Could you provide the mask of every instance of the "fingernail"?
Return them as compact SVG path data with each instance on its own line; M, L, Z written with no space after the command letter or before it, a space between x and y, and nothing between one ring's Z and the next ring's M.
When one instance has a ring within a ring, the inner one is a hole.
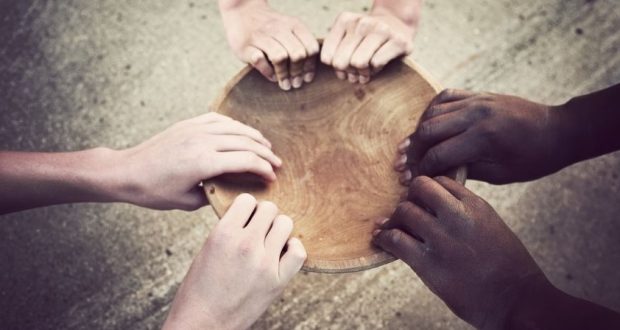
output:
M279 82L279 84L280 88L286 91L290 90L291 86L290 80L287 78Z
M348 76L348 81L352 83L356 83L358 80L357 75L349 73Z
M376 223L378 226L382 226L389 221L389 218L381 218L383 219L378 219L377 218Z
M303 78L301 76L297 76L293 78L292 83L293 88L295 88L296 89L301 87L303 83Z
M343 80L345 80L347 77L346 73L340 71L336 71L336 75L338 79Z
M372 233L373 236L377 236L381 231L380 229L375 229Z
M274 164L278 167L280 167L281 166L283 162L282 163L282 159L277 156L275 156L276 164Z
M359 76L359 81L361 84L365 84L369 82L370 78L371 77L365 76Z
M309 83L313 81L315 76L315 73L311 72L304 74L304 81L307 83Z
M402 153L406 152L408 147L409 147L410 143L410 139L408 138L406 139L398 145L398 151Z
M407 160L407 156L404 154L403 153L396 161L394 167L397 171L402 171L406 169Z
M400 182L403 184L409 184L410 180L411 182L412 175L410 170L407 170L402 174L400 178Z

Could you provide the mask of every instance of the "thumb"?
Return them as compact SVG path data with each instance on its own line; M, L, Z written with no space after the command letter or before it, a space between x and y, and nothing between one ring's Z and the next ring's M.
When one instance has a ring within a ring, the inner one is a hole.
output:
M267 59L263 51L253 46L249 46L244 49L243 56L246 62L250 64L266 78L273 82L277 82L274 69Z

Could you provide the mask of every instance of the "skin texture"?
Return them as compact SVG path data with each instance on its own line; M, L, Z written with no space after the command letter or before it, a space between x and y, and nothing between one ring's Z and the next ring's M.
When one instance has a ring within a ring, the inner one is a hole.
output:
M390 218L379 221L377 230L373 233L375 244L407 263L433 292L438 295L455 314L478 329L582 329L596 327L614 328L620 324L620 314L587 301L570 296L555 288L547 279L524 246L488 203L455 181L445 177L431 178L420 175L412 181L406 201L400 203Z
M289 238L293 228L293 222L289 217L279 214L278 208L271 202L257 202L250 194L239 195L224 216L210 234L201 250L195 259L177 293L163 329L245 329L255 322L271 303L275 299L281 294L286 285L301 268L306 256L305 248L297 238Z
M120 151L102 148L66 153L42 153L0 152L0 207L0 214L53 204L81 202L124 202L155 209L171 209L194 210L207 204L207 200L199 185L202 180L227 173L253 173L268 181L276 180L275 169L283 163L272 151L270 143L256 130L239 122L215 113L209 113L204 115L177 123L161 133L134 147Z
M293 88L300 88L304 83L309 83L314 79L319 45L317 40L303 23L296 18L281 14L270 8L265 0L220 0L220 10L229 43L235 55L242 61L250 64L269 80L278 83L281 89L286 90Z
M325 64L333 67L338 78L353 83L360 83L364 84L370 81L372 75L380 71L389 62L394 59L411 53L413 38L417 29L421 1L378 1L374 2L373 7L369 14L363 14L344 12L338 16L325 39L321 52L321 61Z
M468 165L468 176L472 179L500 184L532 180L551 174L574 163L620 149L620 131L616 129L620 123L620 112L617 107L620 102L620 84L601 91L576 98L561 106L548 106L512 96L456 90L445 90L432 101L422 117L416 131L398 147L399 154L394 165L396 170L403 172L401 182L406 185L417 175L437 175L451 168Z

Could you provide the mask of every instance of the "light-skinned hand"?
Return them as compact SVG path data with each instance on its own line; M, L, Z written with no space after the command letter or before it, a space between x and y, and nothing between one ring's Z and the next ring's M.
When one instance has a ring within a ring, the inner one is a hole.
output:
M287 284L301 268L306 256L305 248L297 238L289 238L293 228L293 222L289 217L279 214L278 208L271 202L257 202L250 194L243 194L237 197L227 212L210 234L177 292L167 320L164 329L248 329L282 292Z
M282 161L272 152L270 142L257 130L230 118L216 113L208 113L201 116L180 122L135 147L117 152L118 164L122 169L119 174L122 178L118 181L124 182L123 196L118 199L142 206L157 209L175 209L192 210L206 205L207 201L204 193L198 185L203 180L227 173L253 173L269 181L276 180L275 169L282 165Z
M419 11L419 1L410 1L394 7L381 4L388 1L377 1L369 14L363 14L348 12L343 12L338 16L324 41L321 53L321 61L325 64L333 67L338 78L354 83L367 83L375 73L381 71L386 64L394 59L411 53L413 40L417 26Z
M220 0L220 10L229 43L235 55L242 61L250 64L270 81L278 83L281 89L286 90L293 88L300 88L303 84L312 82L315 76L316 63L319 46L318 42L311 32L299 19L281 14L272 9L265 0L244 0L238 1Z

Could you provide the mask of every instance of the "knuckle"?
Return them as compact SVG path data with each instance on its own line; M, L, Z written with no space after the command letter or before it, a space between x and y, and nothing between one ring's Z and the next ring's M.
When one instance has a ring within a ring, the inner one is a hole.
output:
M241 257L244 258L250 258L252 255L255 249L254 248L254 242L247 238L245 238L240 241L236 247L236 254Z
M475 100L472 106L475 108L477 113L480 117L480 119L487 118L492 114L492 109L489 105L488 103L483 100Z
M454 89L448 88L450 89L445 89L440 92L438 96L439 99L441 100L451 98L456 92L456 90Z
M270 21L266 23L265 23L260 30L265 33L271 35L273 35L277 33L281 30L281 21Z
M292 62L298 62L306 58L306 54L304 50L300 49L294 51L292 51L290 55L290 58Z
M422 123L421 123L418 129L418 137L423 141L427 141L431 139L434 131L434 123L431 121L426 121Z
M430 184L430 177L426 176L417 176L412 180L411 185L412 187L421 188L429 184Z
M376 22L374 18L368 17L364 17L359 20L359 21L356 28L356 33L363 36L369 34L376 24Z
M399 223L407 218L410 213L410 211L412 208L412 203L408 201L404 201L406 202L400 202L395 210L393 216L392 214L392 219L397 223Z
M277 50L272 52L270 59L274 64L279 64L287 60L288 59L288 55L285 51L281 50Z
M368 63L363 61L359 59L355 59L355 58L351 60L351 66L358 69L367 69L368 67Z
M252 66L258 66L256 65L260 64L263 59L263 56L264 55L256 53L258 54L252 56L250 59L250 64L254 65Z
M389 230L387 234L388 237L387 237L390 242L394 245L398 245L402 242L403 238L403 234L401 231L395 230Z
M376 56L371 59L371 65L376 68L385 66L386 62L386 60L382 58L378 58Z
M441 163L441 153L440 146L439 146L429 149L424 157L426 159L427 163L431 168L436 166ZM428 180L430 180L429 177Z
M397 36L393 36L392 39L392 41L398 48L403 49L406 47L407 41L402 38Z
M440 113L441 113L442 109L443 108L439 105L432 105L428 110L428 114L430 117L434 117Z
M257 202L254 196L248 193L242 193L235 199L239 202L248 205L256 205Z
M318 54L320 48L318 43L315 39L310 46L306 49L308 56L313 56L317 54Z
M374 27L374 32L382 36L386 37L390 35L390 29L388 25L384 22L377 22Z
M255 166L259 164L261 160L259 156L252 152L247 152L245 155L245 163L249 166Z
M333 67L337 69L337 70L344 71L348 68L348 64L346 61L346 60L337 59L333 61Z
M280 226L286 231L290 232L293 228L294 225L292 220L290 217L283 215L276 218L275 222Z
M211 246L218 249L223 247L230 242L233 238L231 231L226 227L220 225L216 228L210 236L208 241Z
M270 201L261 201L258 205L259 208L263 210L273 212L277 212L278 210L278 208L276 204Z
M345 11L338 15L337 20L338 23L341 24L346 24L354 20L356 16L356 14L354 13Z

